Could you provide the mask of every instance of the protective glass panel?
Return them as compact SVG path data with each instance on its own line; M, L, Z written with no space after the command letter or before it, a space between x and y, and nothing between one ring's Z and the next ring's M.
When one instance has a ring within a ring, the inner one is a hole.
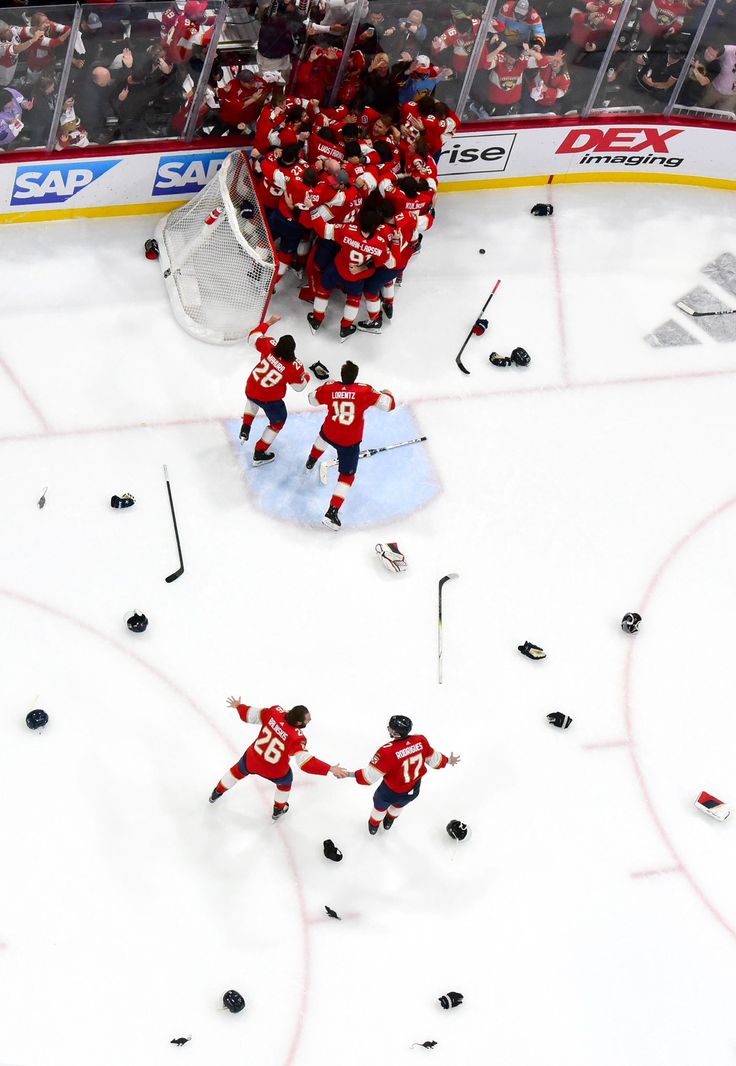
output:
M732 0L717 0L712 11L705 19L695 53L688 67L686 76L677 94L672 114L736 122L736 2Z

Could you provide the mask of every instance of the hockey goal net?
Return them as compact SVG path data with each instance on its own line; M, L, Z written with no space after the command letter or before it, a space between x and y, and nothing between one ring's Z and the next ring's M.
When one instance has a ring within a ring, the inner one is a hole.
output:
M226 344L242 340L263 317L270 298L275 271L275 251L256 193L248 160L242 152L233 152L225 160L215 177L186 204L163 218L155 229L163 275L176 319L189 334L211 343Z

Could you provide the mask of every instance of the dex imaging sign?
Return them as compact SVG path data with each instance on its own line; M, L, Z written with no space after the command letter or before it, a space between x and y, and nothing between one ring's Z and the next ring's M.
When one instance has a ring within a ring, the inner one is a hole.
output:
M192 194L201 190L221 168L223 160L228 156L228 150L210 153L196 154L167 155L160 158L156 173L152 190L152 196Z
M113 160L83 161L69 163L41 164L22 166L17 167L10 203L14 205L40 205L64 203L95 182L104 174L119 163L118 158Z
M628 125L624 127L576 128L570 131L556 150L556 155L579 154L578 165L592 167L609 164L628 166L678 168L684 161L684 157L673 154L669 142L683 133L682 129L665 129L660 127Z

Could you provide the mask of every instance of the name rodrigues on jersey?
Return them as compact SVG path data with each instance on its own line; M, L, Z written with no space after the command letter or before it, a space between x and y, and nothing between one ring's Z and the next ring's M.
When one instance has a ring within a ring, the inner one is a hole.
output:
M288 736L286 732L280 727L273 717L270 717L268 724L269 728L273 730L282 740L287 740Z
M420 742L400 750L395 753L396 757L400 759L415 753L422 750L422 743Z

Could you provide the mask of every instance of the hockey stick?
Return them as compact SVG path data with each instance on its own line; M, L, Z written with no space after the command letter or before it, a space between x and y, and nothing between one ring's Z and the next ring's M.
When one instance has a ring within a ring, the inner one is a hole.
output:
M379 453L385 452L417 443L426 441L426 435L422 437L407 441L383 447L364 450L359 453L359 458L361 459L373 456ZM328 469L338 465L338 459L320 462L319 475L320 480L323 485L327 485L327 473Z
M473 334L475 323L474 322L456 358L456 363L458 367L464 374L469 375L470 371L462 364L462 355L468 342ZM495 284L481 311L476 317L476 321L481 318L498 288L500 285L500 278Z
M715 316L736 314L736 310L727 309L729 310L705 311L698 311L693 308L684 301L677 301L676 306L690 316L695 317Z
M171 583L184 574L184 565L173 501L169 479L167 464L163 466L172 518L180 564L179 569L165 578L166 583Z
M442 684L443 679L442 670L443 636L442 601L443 591L443 587L445 583L452 579L458 578L459 574L451 573L442 577L439 581L438 606L438 676L439 684Z

